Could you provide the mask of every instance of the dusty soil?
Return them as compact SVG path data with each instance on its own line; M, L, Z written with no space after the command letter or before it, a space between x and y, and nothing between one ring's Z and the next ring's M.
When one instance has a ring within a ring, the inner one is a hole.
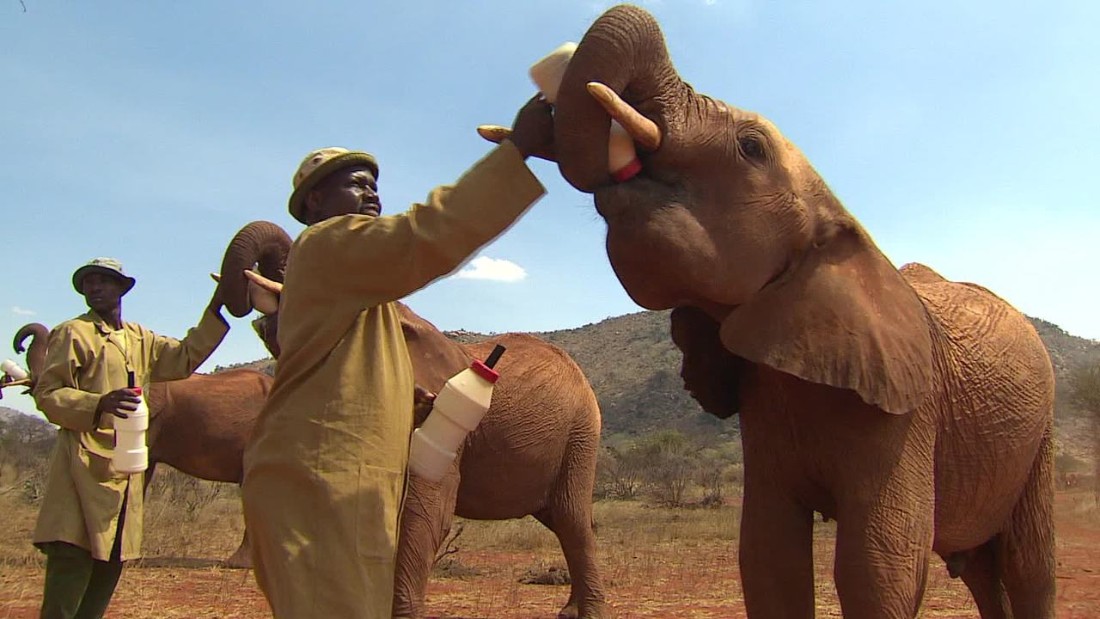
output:
M721 543L675 540L642 547L628 540L600 540L601 561L613 611L618 618L667 617L744 618L736 561L736 542ZM108 616L117 619L178 618L254 618L270 616L249 571L221 569L215 559L156 557L126 568ZM433 577L428 593L430 616L444 618L552 618L568 596L568 586L525 585L517 582L535 570L561 565L562 561L555 548L542 548L531 551L464 550L459 554L463 571L477 574L461 578ZM1058 618L1067 619L1100 618L1100 513L1090 491L1058 495ZM44 571L38 560L7 560L0 565L0 618L36 618ZM939 560L935 560L921 617L977 617L977 611L960 581L949 579ZM829 573L832 556L831 528L821 524L817 533L818 617L841 617Z

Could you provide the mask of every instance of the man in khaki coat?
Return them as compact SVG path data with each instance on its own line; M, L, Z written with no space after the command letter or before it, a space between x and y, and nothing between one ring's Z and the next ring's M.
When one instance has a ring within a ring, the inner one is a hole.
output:
M448 273L513 223L545 191L523 162L528 155L546 156L552 151L553 125L549 105L535 98L517 114L512 136L471 168L453 185L434 189L425 204L415 204L405 213L382 217L377 191L378 164L366 153L326 147L308 155L294 177L290 213L307 226L291 247L279 309L278 343L281 349L273 387L246 452L243 496L246 525L252 538L253 564L257 580L278 619L331 618L390 618L398 528L413 419L413 371L394 302Z
M138 396L127 385L132 372L135 386L146 387L151 382L186 378L211 354L229 329L220 314L221 302L217 289L199 323L182 341L159 335L140 325L122 320L121 299L135 284L116 259L98 258L74 271L72 281L76 291L84 296L90 311L57 326L50 334L45 364L32 393L37 405L50 422L60 426L49 469L46 489L32 541L47 557L41 618L102 618L117 585L123 562L141 556L144 473L120 474L111 468L114 439L113 420L137 408Z

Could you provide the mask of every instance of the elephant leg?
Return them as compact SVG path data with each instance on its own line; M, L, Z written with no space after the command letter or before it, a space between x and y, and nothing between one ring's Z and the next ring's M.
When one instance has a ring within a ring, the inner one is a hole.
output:
M149 461L147 469L144 473L143 486L143 497L147 496L151 485L156 465L156 461Z
M997 558L997 548L1001 542L996 538L965 554L965 565L962 570L960 576L972 594L982 619L1011 619L1012 615L1009 611L1008 600L999 573Z
M576 619L579 615L579 601L578 588L575 583L576 578L572 566L568 557L566 559L571 585L570 595L566 604L559 610L558 619ZM553 533L559 539L559 544L563 550L563 555L565 555L565 544L562 540L555 527L553 519L549 511L544 509L531 515Z
M1007 529L1001 534L1000 563L1002 577L1015 618L1052 619L1055 615L1055 540L1053 516L1053 444L1050 429L1044 437L1025 488L1011 515Z
M610 616L596 562L595 538L589 509L575 509L569 512L544 510L532 515L554 533L558 540L567 563L571 584L570 597L558 614L558 619L596 619Z
M917 615L926 584L933 537L933 492L931 479L915 480L907 472L911 468L898 466L900 472L874 491L856 494L867 499L853 501L848 505L840 505L837 522L836 558L834 568L835 581L844 617L848 619L911 619Z
M457 462L440 482L434 483L410 474L401 516L395 571L395 582L393 604L393 617L424 618L426 611L425 597L427 585L437 552L451 529L460 477Z
M561 547L570 574L571 588L569 599L558 615L559 619L599 619L610 615L596 559L596 547L591 498L595 481L594 456L589 457L597 448L598 438L593 440L575 441L570 447L570 451L547 508L533 515L555 534Z
M815 613L812 544L813 511L801 505L787 493L786 489L772 480L760 480L747 476L741 520L739 559L742 586L747 614L751 619L812 619Z
M251 546L247 526L243 534L241 543L235 552L223 562L223 566L229 568L248 569L252 567L251 550Z

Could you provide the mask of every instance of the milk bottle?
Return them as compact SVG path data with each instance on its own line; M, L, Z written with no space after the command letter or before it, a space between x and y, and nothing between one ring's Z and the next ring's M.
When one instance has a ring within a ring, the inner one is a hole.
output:
M455 458L459 447L465 439L467 434L475 429L490 406L492 392L499 375L493 368L506 348L498 344L484 362L475 359L470 367L451 377L440 391L434 401L432 410L423 424L413 432L410 448L409 467L413 474L434 482L441 480Z

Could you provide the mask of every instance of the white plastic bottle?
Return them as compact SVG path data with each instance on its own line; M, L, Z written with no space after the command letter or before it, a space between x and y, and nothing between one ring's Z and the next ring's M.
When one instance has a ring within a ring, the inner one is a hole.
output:
M568 65L577 48L577 43L567 42L557 48L530 68L529 73L532 81L538 86L545 99L553 105L556 100L561 81ZM641 164L637 156L633 140L623 127L616 121L612 120L609 134L608 153L609 172L617 182L625 182L641 171Z
M412 473L433 482L441 480L456 457L458 449L468 433L476 428L490 406L493 389L500 375L492 368L506 349L498 344L483 364L480 360L473 361L471 366L450 378L435 398L432 409L422 426L413 432L410 448L409 467Z
M145 471L148 466L148 449L146 443L146 433L149 423L149 411L140 387L132 387L140 399L136 410L132 411L125 410L119 411L127 414L126 418L115 417L114 421L115 439L115 446L112 458L112 466L116 472L131 474Z
M0 365L0 370L5 375L9 376L13 382L18 381L26 380L29 376L26 370L10 359L5 359Z

